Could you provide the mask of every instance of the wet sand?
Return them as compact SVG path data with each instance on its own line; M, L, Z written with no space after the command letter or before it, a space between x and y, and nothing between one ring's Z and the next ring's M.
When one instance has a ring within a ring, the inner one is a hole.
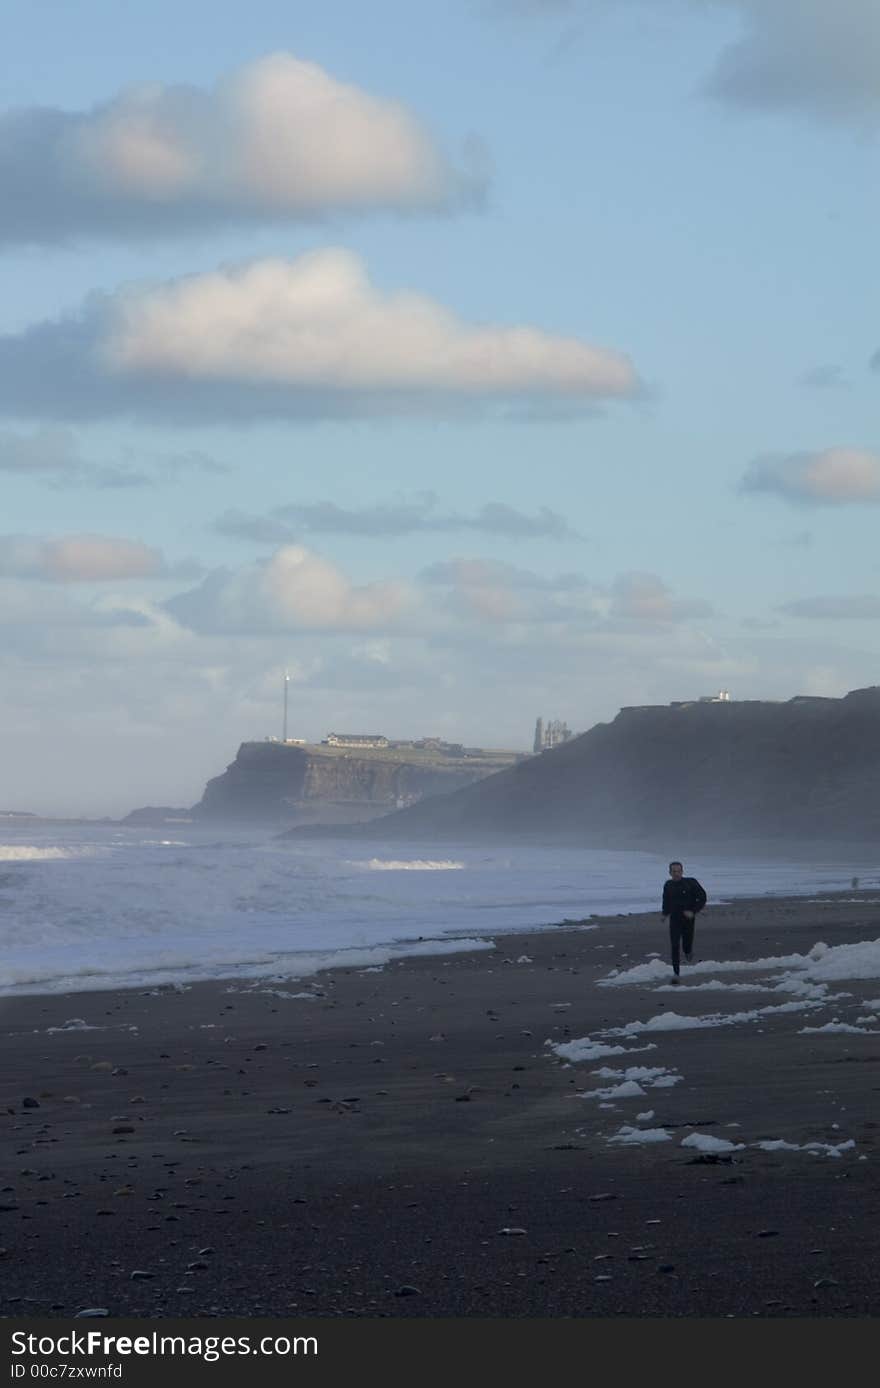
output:
M592 920L531 934L495 935L492 951L408 959L375 971L335 969L297 983L204 983L191 988L0 999L4 1054L0 1116L4 1125L0 1182L0 1314L65 1317L97 1305L115 1316L827 1317L876 1315L880 1282L876 1237L880 1159L880 1035L798 1034L837 1015L831 1004L816 1013L777 1013L754 1023L656 1034L652 1051L566 1066L547 1046L673 1010L683 1014L730 1013L784 1000L759 992L658 991L655 985L599 988L596 980L667 948L662 921L654 914ZM706 908L697 925L697 958L749 960L880 937L880 894L865 892L822 902L767 898ZM578 1094L603 1083L591 1070L637 1064L677 1067L684 1082L605 1109ZM838 1158L747 1147L716 1159L680 1144L693 1131L749 1144L764 1139L858 1145ZM607 1138L650 1108L672 1141L617 1148ZM856 1001L880 996L879 979L836 985L851 995L840 1018L859 1016ZM66 1029L75 1017L101 1030Z

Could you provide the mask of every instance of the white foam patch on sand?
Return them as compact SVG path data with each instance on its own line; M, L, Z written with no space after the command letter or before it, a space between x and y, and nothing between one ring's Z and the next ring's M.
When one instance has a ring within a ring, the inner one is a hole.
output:
M780 989L808 980L815 984L847 980L880 978L880 939L828 947L824 942L817 942L808 953L763 957L756 960L703 960L687 968L687 975L744 972L790 971L791 977L776 984ZM669 966L657 958L624 970L616 970L598 982L603 988L657 982L668 983Z
M701 1152L711 1154L720 1154L740 1150L746 1146L742 1143L734 1143L729 1140L699 1133L692 1133L680 1143L681 1147L694 1148Z
M636 1115L636 1122L647 1122L654 1118L655 1114L655 1110L647 1110Z
M46 1034L50 1034L62 1032L73 1032L96 1031L108 1029L106 1027L91 1025L81 1018L73 1018L66 1021L59 1026L46 1028Z
M653 990L657 992L692 993L710 991L740 993L789 994L817 1000L831 1001L847 995L838 993L829 996L827 984L809 982L802 979L787 976L775 984L752 982L747 983L712 980L705 983L691 984L685 982L675 985L668 981Z
M466 866L464 862L453 860L386 860L375 858L365 861L350 861L351 866L377 871L442 871L463 870Z
M659 1013L645 1021L633 1021L622 1027L608 1029L601 1034L605 1036L635 1036L647 1032L662 1032L689 1029L702 1029L754 1022L765 1016L805 1010L819 1005L816 1001L796 1001L730 1014L717 1013L699 1016L688 1016L672 1012Z
M312 992L294 992L278 989L260 988L262 989L250 989L249 992L255 992L284 999L292 1000L297 999L316 1000L322 995Z
M759 972L772 968L794 967L805 958L801 954L777 958L764 958L752 961L733 961L703 960L687 967L686 977L690 979L697 975L750 971ZM624 970L615 970L597 983L599 987L627 986L657 982L667 984L670 974L670 964L660 959L654 959L647 963L640 964Z
M831 1001L838 997L849 996L845 994L829 994L827 984L808 981L802 978L787 975L769 989L773 993L786 993L807 998L824 999Z
M634 1081L639 1084L649 1087L671 1087L683 1080L683 1076L676 1070L661 1066L650 1067L644 1066L632 1066L625 1069L617 1069L607 1066L591 1072L599 1078L612 1079L629 1082Z
M586 1099L600 1099L604 1100L634 1097L645 1097L645 1091L636 1080L625 1080L617 1085L579 1093L578 1097Z
M843 1151L855 1150L856 1145L854 1140L850 1139L839 1144L824 1143L816 1141L804 1144L798 1144L780 1140L767 1140L755 1142L751 1146L767 1151L806 1151L816 1155L820 1155L838 1159Z
M88 1025L81 1019L71 1019L78 1024L74 1025L67 1023L57 1026L53 1026L43 1029L34 1028L31 1034L64 1034L96 1031L115 1030L126 1031L133 1034L139 1033L139 1026L135 1024L115 1024L103 1026Z
M715 979L706 982L691 984L683 981L676 985L668 981L658 986L654 991L662 992L679 993L685 992L692 993L712 991L717 992L771 993L777 990L768 984L754 983L728 982Z
M806 976L816 981L829 982L858 979L880 979L880 938L870 941L863 941L831 947L823 943L817 943L809 953L802 967Z
M664 1128L639 1129L624 1124L616 1134L607 1139L608 1144L635 1145L646 1144L667 1141L671 1141L671 1134Z
M589 1037L585 1037L562 1043L556 1043L549 1039L544 1043L563 1059L576 1063L598 1059L608 1055L630 1054L636 1052L657 1049L653 1043L639 1047L627 1047L617 1044L611 1044L595 1041Z
M855 1035L880 1035L880 1031L868 1030L863 1026L853 1025L836 1021L832 1021L820 1026L807 1026L800 1029L799 1034L836 1033L843 1033Z

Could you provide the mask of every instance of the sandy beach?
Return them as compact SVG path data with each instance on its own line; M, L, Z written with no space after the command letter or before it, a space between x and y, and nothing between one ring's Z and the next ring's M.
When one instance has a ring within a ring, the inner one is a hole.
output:
M880 1104L880 1023L854 1023L880 993L880 978L842 979L814 1010L777 1010L799 996L769 991L781 973L751 963L880 937L879 895L854 892L818 900L766 898L708 907L698 923L696 958L741 966L730 973L694 970L677 990L651 982L599 987L599 980L667 951L660 915L594 919L539 932L492 936L493 949L406 959L377 970L336 969L296 982L219 982L176 988L1 1000L3 1157L0 1181L0 1314L68 1317L87 1307L105 1307L112 1316L863 1317L877 1314L880 1268L876 1250ZM623 1081L594 1071L639 1065L680 1079L646 1086L642 1097L581 1097ZM663 1015L731 1017L770 1006L757 1020L613 1032ZM552 1049L583 1037L626 1052L573 1063ZM666 1130L664 1141L611 1142L627 1128ZM735 1145L719 1153L681 1142L695 1134ZM693 988L712 979L737 983L737 992ZM850 1031L802 1031L838 1020ZM753 1144L782 1140L792 1146L768 1151Z

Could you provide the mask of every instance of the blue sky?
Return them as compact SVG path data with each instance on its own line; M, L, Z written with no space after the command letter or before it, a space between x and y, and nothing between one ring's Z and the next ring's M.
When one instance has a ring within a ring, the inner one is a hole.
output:
M727 689L742 699L837 693L876 681L880 582L874 537L880 497L880 341L876 289L880 18L871 0L785 0L622 0L457 0L443 4L326 4L5 3L0 124L0 616L6 709L0 734L10 808L114 814L144 802L191 803L244 739L278 732L281 674L290 667L295 730L316 739L335 726L527 748L538 713L583 730L625 705Z

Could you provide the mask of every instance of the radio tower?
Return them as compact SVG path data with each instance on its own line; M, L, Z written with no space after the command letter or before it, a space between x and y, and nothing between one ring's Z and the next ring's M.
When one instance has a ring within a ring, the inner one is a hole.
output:
M288 703L289 673L285 670L284 681L283 718L283 742L286 743L288 738Z

